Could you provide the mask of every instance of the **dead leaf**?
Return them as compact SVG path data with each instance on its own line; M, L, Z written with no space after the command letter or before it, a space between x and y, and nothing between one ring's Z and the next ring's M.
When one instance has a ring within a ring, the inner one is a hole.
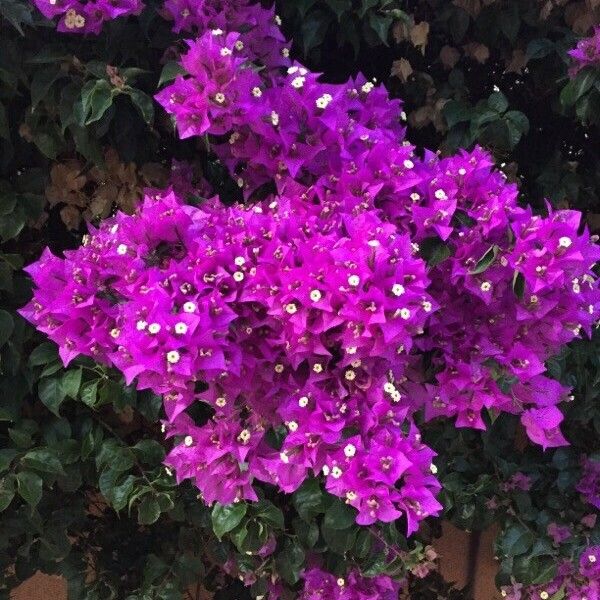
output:
M404 41L409 39L409 24L401 20L399 20L394 23L392 30L392 34L395 41L398 44Z
M428 125L431 121L433 114L433 108L430 106L423 106L410 113L408 117L408 121L411 126L418 129Z
M420 49L423 54L425 53L425 49L427 45L428 41L428 36L430 27L428 22L423 21L417 25L414 25L410 30L410 41L415 47Z
M522 70L527 64L528 60L526 55L524 51L520 49L513 49L512 55L510 59L506 61L505 72L508 73L522 74Z
M484 64L489 58L490 54L489 50L487 46L483 44L475 42L472 42L463 46L465 54L479 63Z
M406 83L409 77L413 72L412 66L408 60L404 58L400 58L402 59L397 60L392 63L391 76L393 77L397 77L403 82L401 83Z
M83 188L86 184L86 176L81 174L82 170L82 165L76 160L69 160L63 163L55 163L52 167L50 173L50 183L45 190L45 194L51 206L61 203L82 207L86 205L86 198L82 191Z
M447 70L451 70L456 65L460 58L460 54L459 50L449 45L442 46L440 53L440 59L443 65Z
M78 228L81 221L81 213L75 206L71 205L67 205L60 210L60 215L61 219L67 228L71 230L75 230Z

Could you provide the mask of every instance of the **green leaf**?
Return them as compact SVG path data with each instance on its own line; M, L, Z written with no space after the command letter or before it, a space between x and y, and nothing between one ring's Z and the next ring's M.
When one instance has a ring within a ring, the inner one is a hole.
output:
M561 91L560 96L560 102L565 108L574 105L594 84L599 76L596 70L590 67L580 71L574 79L571 79Z
M32 25L31 7L24 3L11 0L3 0L0 4L0 13L23 37L24 33L22 27L23 24Z
M62 391L64 395L73 399L77 398L81 384L82 374L82 368L67 370L62 376L61 383Z
M493 92L489 97L487 101L487 105L493 110L501 114L505 112L508 107L508 101L505 95L501 92Z
M154 109L153 100L151 97L140 90L136 89L131 89L128 93L134 105L137 109L146 123L151 124L154 119Z
M21 471L17 476L18 493L31 507L35 507L41 499L42 493L42 480L40 476L34 473L26 471Z
M282 511L272 503L266 500L263 500L251 506L257 518L275 528L280 529L284 529L284 517Z
M38 471L43 472L62 475L65 475L63 467L57 456L47 449L36 449L30 451L22 458L22 462L25 467Z
M65 398L61 382L58 378L47 378L40 381L38 388L39 397L43 404L54 414L60 418L59 409Z
M241 522L247 511L247 504L242 502L225 505L215 502L211 515L213 531L219 540L222 539L223 535L233 530Z
M390 16L386 16L380 15L375 12L369 12L369 25L376 34L378 38L384 45L388 46L388 37L390 28L393 22L393 18Z
M165 64L161 72L158 84L159 87L176 79L177 76L187 73L180 63L176 61L170 61Z
M4 511L8 507L12 501L15 495L15 486L14 484L15 478L12 474L7 477L0 479L0 512Z
M535 539L533 533L527 528L519 524L514 524L507 529L503 534L500 540L500 547L503 555L511 557L523 554L531 548Z
M14 323L13 318L9 312L0 309L0 347L2 347L8 340L13 332L14 328Z
M303 549L296 543L289 539L284 542L284 548L276 557L277 572L285 581L291 585L297 583L300 577L300 572L304 564L305 553Z
M528 60L537 59L543 58L551 53L555 50L555 44L550 39L546 38L539 38L531 40L528 44L526 51L526 55Z
M313 521L314 517L325 512L325 507L324 503L325 497L323 492L317 479L310 479L303 482L299 489L292 495L293 503L300 517L307 522Z
M473 269L469 271L469 274L474 275L482 273L489 268L496 258L499 252L500 248L496 245L492 245L484 254L478 261Z
M155 523L158 519L160 515L160 507L156 499L151 496L147 495L142 500L138 508L138 523L145 525L149 525Z
M340 530L349 528L355 523L356 515L356 510L350 506L339 500L335 500L327 510L325 514L323 523L325 527L335 530Z
M44 365L58 359L58 353L56 344L49 342L43 342L32 351L28 361L30 366L37 366Z
M474 110L469 105L464 102L452 100L450 100L444 104L442 111L449 129L453 128L458 123L470 121Z
M165 454L165 451L163 447L157 440L145 439L138 442L132 447L142 463L152 466L160 464L164 458Z
M84 385L84 386L81 390L80 396L82 401L91 408L95 406L97 400L98 382L97 380Z
M0 472L3 472L9 469L11 463L18 454L17 450L10 448L0 449Z
M53 65L50 67L45 67L35 72L31 84L30 93L31 91L31 108L32 112L42 100L47 97L51 87L54 83L61 75L61 71L60 66Z
M101 119L105 113L110 107L113 101L113 90L108 81L101 79L94 82L88 82L83 88L81 97L82 107L82 115L84 122L80 125L88 125Z
M525 286L525 279L522 273L515 271L513 276L512 287L513 291L518 299L522 299L524 294Z

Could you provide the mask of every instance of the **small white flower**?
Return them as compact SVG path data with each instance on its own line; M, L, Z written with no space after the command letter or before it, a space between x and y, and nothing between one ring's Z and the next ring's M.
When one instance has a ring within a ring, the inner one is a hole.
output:
M316 289L315 289L310 292L310 299L314 302L318 302L321 298L322 296L320 291Z
M233 277L236 282L240 282L244 280L244 273L240 271L237 271L233 273Z
M441 188L437 190L436 190L434 194L437 199L443 200L447 198L446 192L442 189Z
M260 98L262 95L262 90L258 87L254 87L252 91L253 96L257 98Z
M357 347L353 346L349 346L351 347L346 348L346 353L351 355L356 354L357 350Z
M410 318L411 314L409 309L407 308L402 308L400 311L400 315L402 319L407 320Z
M410 194L410 199L414 202L415 202L419 201L421 197L417 192L414 192Z
M355 287L359 285L360 283L360 278L356 275L352 275L348 277L348 284L353 287Z
M374 84L371 82L366 82L361 88L362 92L366 93L370 93L374 88Z
M380 242L378 240L374 239L368 241L368 245L371 247L378 247L380 246Z
M215 96L214 98L216 103L220 104L223 104L225 101L225 96L222 92L218 92Z
M110 333L111 337L115 339L120 335L120 330L116 328L115 328L110 331Z
M593 314L595 309L594 310L594 305L590 304L589 306L588 304L588 310L589 314Z
M345 379L349 381L353 381L356 377L356 375L355 371L351 370L349 370L345 372Z
M282 20L280 16L279 15L275 15L274 18L275 23L279 26L283 25L282 24Z
M323 367L320 363L316 363L313 367L313 371L316 373L320 373L323 371Z
M481 283L480 287L481 291L485 292L489 292L490 291L492 286L490 281L485 281Z
M251 436L251 432L247 429L243 429L238 436L237 440L243 443L247 443L250 440Z
M346 457L351 458L355 456L356 452L356 447L352 444L347 444L344 449L344 453Z
M193 302L189 301L183 304L183 311L187 313L192 313L196 311L196 304Z
M219 29L214 29L211 31L212 35L217 36L222 35L224 33L223 30Z
M124 244L120 244L117 248L117 254L121 255L125 255L127 252L128 251L128 247Z
M299 89L303 87L304 86L305 78L300 76L295 78L294 78L291 83L292 87L296 88L294 89Z
M403 164L406 169L413 169L414 167L414 162L408 159L406 160L405 160Z
M179 322L175 324L175 333L179 335L183 335L187 333L188 329L188 327L186 323L182 322Z
M118 230L119 226L118 224L114 224L110 229L110 233L113 234L115 234Z
M436 473L437 475L438 470L437 466L432 463L430 466L430 472L435 475Z
M281 374L284 370L284 365L279 363L275 365L274 369L276 373Z
M464 176L466 173L466 169L462 168L460 168L458 172L458 173L460 176Z
M237 40L235 43L235 46L236 50L240 51L244 49L244 44L241 40Z
M351 502L357 499L357 494L353 491L349 491L347 492L346 493L346 499Z
M345 584L345 580L341 577L337 579L337 584L339 587L343 587Z
M547 591L543 591L539 593L541 600L548 600L549 596L549 594Z
M405 111L402 111L400 114L400 119L405 122L407 119L407 115Z
M280 460L285 464L288 464L289 462L289 456L285 453L287 452L281 452L279 456L280 456Z
M293 303L288 303L285 307L286 312L291 315L295 314L297 311L297 306Z
M427 301L424 301L422 305L425 312L431 312L432 308L432 306L431 302Z
M225 397L218 397L215 402L215 405L216 403L217 407L222 408L225 406L226 406L227 402Z
M394 384L390 382L386 382L383 387L384 391L385 392L391 394L395 391L396 388L395 388Z
M168 352L166 356L167 360L170 364L174 364L178 363L180 359L180 355L178 351L174 350Z
M309 400L307 396L304 396L300 398L298 402L299 406L303 408L307 406L309 402Z
M397 283L392 286L392 292L395 296L399 297L405 293L405 289L403 285L398 283Z
M245 263L246 262L244 257L240 256L239 256L234 259L234 264L237 266L243 266Z
M185 446L189 447L193 444L193 440L192 436L189 435L184 438L184 442Z
M573 283L572 289L574 293L578 294L582 291L581 290L579 283Z
M326 93L319 97L316 101L316 106L321 109L325 109L331 102L333 98L330 94Z
M139 331L143 331L147 326L148 325L146 321L141 320L136 322L136 329Z
M281 51L282 56L286 58L287 58L290 56L290 52L289 48L283 48Z
M299 67L297 66L292 66L288 68L287 73L291 75L297 73L299 69Z
M166 426L163 422L161 425L161 432L164 433L165 433L166 429Z
M331 474L334 479L338 479L340 478L342 474L342 470L339 467L335 466L331 469Z
M593 554L589 554L591 555L588 555L588 559L590 563L595 563L597 561L597 557Z
M563 248L569 248L572 244L572 239L566 236L564 236L559 239L559 246Z
M274 126L278 126L279 124L280 119L279 115L276 111L272 111L270 118L271 122L273 125Z
M228 48L225 47L220 50L220 52L221 56L226 57L224 56L228 56L232 54L232 51Z
M148 330L150 334L155 334L159 333L161 329L161 325L157 323L152 323L148 326Z
M298 427L298 426L297 422L293 421L291 421L287 423L287 426L290 431L293 432L297 431Z
M362 364L362 363L361 359L357 359L351 362L351 366L354 368L359 368Z

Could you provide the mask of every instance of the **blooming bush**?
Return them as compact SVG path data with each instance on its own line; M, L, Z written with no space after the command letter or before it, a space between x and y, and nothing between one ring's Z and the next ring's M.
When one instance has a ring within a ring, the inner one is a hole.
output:
M103 160L97 140L119 140L148 161L148 144L172 168L165 187L149 187L131 215L120 211L89 226L82 239L49 250L26 268L35 289L12 306L53 342L37 346L25 370L17 363L7 382L38 380L38 398L57 420L49 429L18 413L26 388L5 414L18 424L6 433L18 449L3 454L2 508L17 511L17 494L34 509L53 483L68 493L71 465L81 462L86 505L101 496L99 515L136 506L139 526L132 538L140 542L166 519L180 546L153 560L138 589L177 594L204 573L227 589L225 574L241 580L253 597L395 598L418 585L435 568L431 529L441 514L470 528L501 520L499 585L510 598L570 597L585 586L591 598L599 583L594 563L598 475L592 445L566 450L568 474L557 482L572 497L569 516L550 500L553 478L541 474L554 449L574 441L564 414L583 380L571 381L556 359L580 334L590 339L600 303L595 267L600 251L578 211L546 204L541 212L518 202L518 187L496 168L489 152L478 146L445 155L418 148L407 140L404 107L376 82L359 74L345 83L328 83L293 57L274 10L244 0L171 2L139 19L144 35L163 48L182 36L195 38L165 51L156 102L165 110L156 119L143 69L69 58L56 71L33 76L32 100L46 111L19 127L21 138L55 159L69 148L90 161ZM95 7L90 4L39 6L45 16L63 15L57 29L98 34L109 20L144 8ZM4 239L15 237L28 219L40 221L42 208L22 184L6 191ZM66 516L65 532L41 558L45 566L66 557L95 555L85 544L89 523ZM83 558L66 569L73 595L86 586ZM123 596L123 586L101 575L94 584L98 597ZM50 104L55 82L67 76L71 79L60 91L58 112ZM8 337L26 324L4 311ZM98 555L92 565L97 573L120 571ZM125 33L135 20L118 19L104 28ZM17 200L22 201L22 224L10 226ZM459 495L474 485L471 513ZM543 489L537 513L528 493ZM86 189L85 177L75 172L74 190ZM206 540L206 549L189 542L189 532ZM168 140L170 114L180 140ZM200 175L190 161L203 155ZM31 59L45 64L51 50ZM73 544L65 535L74 527L78 533ZM521 448L509 448L522 430Z

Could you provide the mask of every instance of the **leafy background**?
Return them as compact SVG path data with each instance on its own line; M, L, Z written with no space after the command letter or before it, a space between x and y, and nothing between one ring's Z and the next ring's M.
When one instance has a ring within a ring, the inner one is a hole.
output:
M160 85L174 77L178 43L152 0L139 18L107 23L101 36L85 38L61 35L24 0L0 0L0 573L0 599L37 570L64 575L71 599L117 599L239 598L260 596L271 573L278 572L289 585L297 582L306 551L328 550L328 567L335 571L351 558L368 574L384 572L408 576L410 598L471 598L471 589L456 590L434 573L423 579L414 574L440 531L439 522L428 523L415 539L406 540L396 525L358 530L343 504L321 491L315 481L307 481L291 498L267 491L258 504L205 508L190 484L178 486L160 463L166 451L158 424L161 398L125 387L118 373L82 359L63 369L55 348L15 313L30 297L30 282L22 267L36 259L45 245L57 253L80 244L87 222L93 223L119 209L132 212L144 187L164 185L173 159L190 161L227 201L236 199L237 189L202 143L177 140L171 122L151 99ZM404 98L409 140L445 153L477 143L491 149L508 178L519 182L523 200L541 209L545 197L557 206L582 209L592 230L600 230L600 72L587 69L570 81L566 51L600 19L600 1L534 0L278 0L285 33L295 39L294 54L330 81L340 81L360 70L386 84L394 96ZM476 531L497 524L498 583L542 583L553 577L558 556L577 552L584 537L598 544L600 529L586 531L558 550L545 533L549 521L578 522L587 509L572 489L580 474L579 454L600 452L599 365L599 337L575 343L547 366L554 377L574 386L574 399L567 407L569 448L545 452L527 445L514 419L489 415L489 430L481 434L438 422L423 426L425 440L437 450L445 518L463 530ZM517 471L532 478L531 490L508 489L507 483ZM372 551L375 541L398 549L391 563ZM255 552L274 536L279 540L274 555L264 560ZM221 574L224 562L251 587Z

